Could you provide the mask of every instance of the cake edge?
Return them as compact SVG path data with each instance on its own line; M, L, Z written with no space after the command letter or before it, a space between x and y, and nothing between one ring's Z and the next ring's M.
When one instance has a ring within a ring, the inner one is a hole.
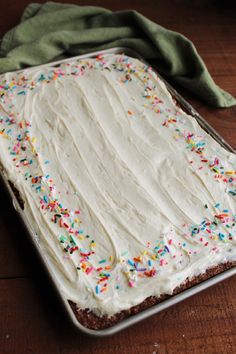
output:
M102 316L100 317L94 313L90 308L82 309L78 307L73 301L67 300L76 318L80 324L89 329L96 330L101 330L106 329L115 325L122 321L131 317L174 296L181 293L186 290L211 278L219 274L236 266L236 261L230 261L208 268L205 272L193 277L192 279L187 278L180 286L176 287L171 295L167 294L161 294L159 297L155 296L150 296L146 298L143 302L128 309L119 312L111 316Z

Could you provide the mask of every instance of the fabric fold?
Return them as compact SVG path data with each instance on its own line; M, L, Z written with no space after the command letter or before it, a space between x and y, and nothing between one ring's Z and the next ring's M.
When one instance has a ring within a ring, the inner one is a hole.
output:
M229 107L236 104L236 99L231 95L216 85L192 42L179 33L171 31L155 23L136 11L128 10L115 12L99 7L64 4L48 2L44 4L33 3L27 6L21 17L21 22L14 28L5 34L2 40L0 51L0 72L12 71L26 67L43 64L57 59L118 46L128 47L138 52L146 59L152 62L161 74L178 84L205 102L216 107Z

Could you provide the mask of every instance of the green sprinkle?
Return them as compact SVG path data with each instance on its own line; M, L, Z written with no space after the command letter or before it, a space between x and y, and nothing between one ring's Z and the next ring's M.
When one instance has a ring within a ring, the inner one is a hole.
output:
M106 260L104 259L100 261L97 263L101 264L106 262Z
M72 235L70 235L69 240L70 238L70 243L74 245L75 247L76 243L76 242Z
M67 241L67 237L63 236L65 235L61 235L59 236L59 240L62 244L63 243L66 241Z

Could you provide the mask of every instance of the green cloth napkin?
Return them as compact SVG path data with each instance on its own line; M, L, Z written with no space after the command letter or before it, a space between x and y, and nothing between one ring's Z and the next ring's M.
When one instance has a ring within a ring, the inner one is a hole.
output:
M206 102L217 107L228 107L236 104L236 99L216 85L191 41L180 34L166 29L148 19L136 11L130 10L115 12L99 7L83 6L48 2L44 4L32 3L26 8L22 16L20 24L5 34L2 40L0 50L0 73L49 62L59 58L63 58L94 51L120 46L128 47L135 50L148 60L155 61L155 65L160 73L193 93Z

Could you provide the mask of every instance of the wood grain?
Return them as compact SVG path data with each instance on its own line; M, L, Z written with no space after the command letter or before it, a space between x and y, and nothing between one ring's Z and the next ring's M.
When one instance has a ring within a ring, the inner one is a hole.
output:
M236 288L235 279L231 278L155 316L111 337L103 338L89 338L74 331L60 306L57 302L49 284L44 276L38 278L10 279L0 280L0 297L1 315L0 319L2 348L6 348L4 353L20 353L19 348L25 349L21 353L74 353L85 354L89 353L106 354L126 354L135 353L150 354L155 352L163 354L168 353L233 353L236 339L235 327L236 323L236 302L231 300L235 297Z
M72 327L61 306L55 299L55 295L19 220L4 191L0 186L0 236L1 240L0 255L0 352L4 354L39 353L67 354L71 353L124 354L128 353L149 354L195 353L200 354L224 354L236 352L236 286L235 277L227 280L127 330L109 338L97 339L89 338L75 331ZM168 28L182 33L193 41L217 84L236 96L236 7L233 1L210 1L166 0L152 1L136 0L115 2L111 0L94 1L90 0L88 4L106 7L115 10L134 8L158 23ZM179 90L207 120L236 149L236 106L229 109L215 109L207 106L182 90ZM18 23L23 9L30 2L26 0L8 0L7 4L1 0L0 25L0 35ZM88 5L87 0L80 0L79 5Z

